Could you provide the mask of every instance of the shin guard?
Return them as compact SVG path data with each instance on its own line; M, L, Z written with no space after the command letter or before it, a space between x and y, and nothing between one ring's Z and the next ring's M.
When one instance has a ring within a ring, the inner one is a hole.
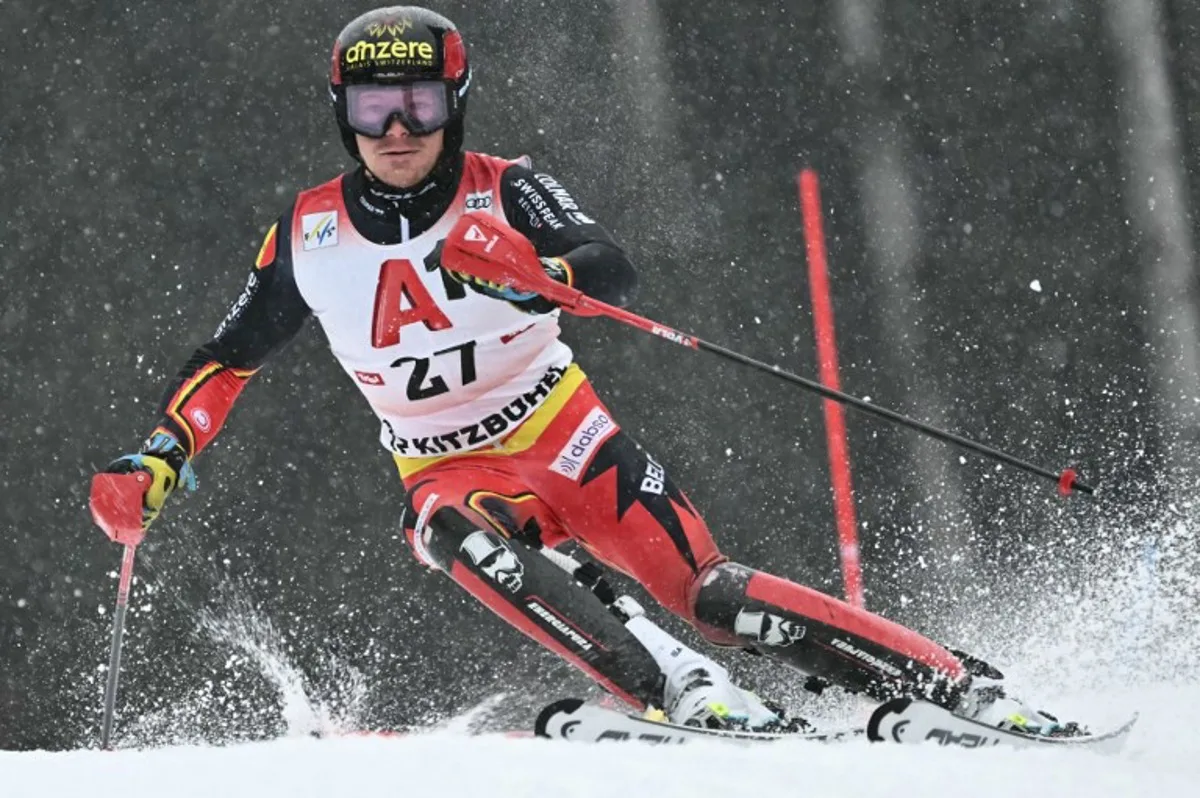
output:
M717 565L699 580L694 612L700 631L716 643L728 644L731 638L761 653L844 688L882 700L903 695L914 695L951 705L968 678L960 661L950 652L912 630L798 584L729 562Z
M417 528L406 528L406 534L424 561L442 570L505 621L586 673L609 691L636 707L662 704L663 677L653 657L592 592L576 583L567 573L521 541L477 528L452 507L436 511L424 526L418 521Z

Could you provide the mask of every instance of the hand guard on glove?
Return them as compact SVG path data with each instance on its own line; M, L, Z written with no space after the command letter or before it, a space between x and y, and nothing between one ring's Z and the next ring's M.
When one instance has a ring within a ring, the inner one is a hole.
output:
M524 291L510 285L499 284L454 268L443 261L443 252L446 241L441 241L426 259L426 265L440 267L456 281L486 296L510 302L516 308L530 314L546 314L556 309L559 304L533 291ZM573 286L574 276L569 264L561 258L537 256L529 242L519 232L493 217L480 214L467 214L471 217L480 218L480 224L493 234L497 233L507 239L512 249L503 246L489 249L489 254L499 254L506 251L519 251L524 268L532 270L540 269L546 277L569 288Z
M158 516L167 498L182 482L190 491L196 488L195 475L182 445L171 435L159 431L148 441L141 453L122 456L93 477L90 498L90 508L94 520L113 541L126 545L139 545L150 525Z

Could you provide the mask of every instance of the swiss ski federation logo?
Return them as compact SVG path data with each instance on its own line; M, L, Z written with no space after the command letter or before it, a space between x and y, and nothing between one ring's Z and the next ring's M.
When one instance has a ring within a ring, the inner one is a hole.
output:
M574 431L566 444L547 469L574 481L578 482L595 449L611 435L618 430L618 426L604 410L595 406Z
M521 591L524 570L523 566L514 553L502 539L493 536L483 531L476 531L469 535L460 546L460 550L466 553L472 563L492 579L512 593Z
M329 211L324 213L307 214L302 217L302 227L303 247L305 251L335 246L338 244L338 211Z

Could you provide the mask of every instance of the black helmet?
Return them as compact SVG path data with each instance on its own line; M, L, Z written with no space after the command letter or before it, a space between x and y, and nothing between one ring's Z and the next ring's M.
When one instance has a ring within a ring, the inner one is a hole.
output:
M452 22L439 14L416 6L392 6L369 11L349 23L338 36L333 48L330 78L330 93L344 146L355 159L361 159L354 133L380 137L397 116L410 132L420 136L446 128L443 159L454 157L463 145L463 121L470 82L470 71L463 39ZM392 87L386 103L364 101L371 87Z

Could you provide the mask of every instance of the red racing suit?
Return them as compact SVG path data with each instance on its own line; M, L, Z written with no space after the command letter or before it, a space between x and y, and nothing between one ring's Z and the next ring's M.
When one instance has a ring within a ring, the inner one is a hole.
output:
M394 454L407 494L404 528L419 559L447 574L499 615L633 704L658 702L661 685L655 662L600 601L536 551L571 538L603 563L636 579L667 609L693 623L711 642L756 650L840 685L880 697L912 692L950 703L967 679L962 663L948 651L908 629L792 582L726 561L700 514L659 462L634 442L595 394L569 349L558 340L557 312L531 316L498 299L475 293L446 275L430 254L462 212L488 209L528 237L540 255L564 260L574 287L605 301L624 305L633 291L633 268L622 251L555 178L518 163L467 152L454 168L420 191L392 195L361 170L304 192L268 233L247 286L213 339L198 350L168 389L158 429L179 439L192 457L214 438L245 382L312 314L318 317L336 357L381 420L381 443Z

